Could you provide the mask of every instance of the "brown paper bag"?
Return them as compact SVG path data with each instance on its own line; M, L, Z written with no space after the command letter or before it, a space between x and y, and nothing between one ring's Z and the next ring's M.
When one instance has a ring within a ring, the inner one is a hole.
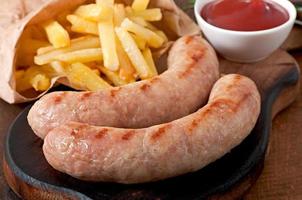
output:
M73 9L74 8L89 1L90 0L4 0L1 6L0 11L0 61L1 65L0 70L0 97L9 103L18 103L31 101L40 97L46 93L36 94L29 96L23 96L16 91L16 82L14 76L16 57L16 53L18 49L19 40L26 26L31 25L38 24L44 21L55 17L64 11ZM173 0L151 0L151 7L157 7L162 8L163 14L163 20L158 24L159 28L163 29L172 40L178 39L178 37L190 34L196 34L200 32L199 28L197 26L181 9L177 7ZM51 82L51 86L52 88L61 77L54 77ZM159 50L157 54L161 55L169 48L166 46ZM122 0L129 5L133 2L130 0Z

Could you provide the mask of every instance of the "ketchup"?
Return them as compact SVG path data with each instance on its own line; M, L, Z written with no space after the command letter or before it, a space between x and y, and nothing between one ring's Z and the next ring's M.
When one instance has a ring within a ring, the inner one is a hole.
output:
M230 30L239 31L256 31L270 29L278 26L283 24L289 20L289 15L287 11L281 6L273 1L267 0L218 0L209 3L205 5L201 11L201 15L205 21L217 27Z

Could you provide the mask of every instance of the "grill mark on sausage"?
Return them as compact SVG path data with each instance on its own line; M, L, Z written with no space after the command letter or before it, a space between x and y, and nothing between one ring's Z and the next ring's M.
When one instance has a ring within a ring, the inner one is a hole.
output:
M162 137L166 132L170 127L171 129L171 124L167 124L165 125L164 125L161 127L156 131L152 134L151 139L153 142L154 142L160 139L160 137Z
M110 96L113 98L120 92L122 88L120 87L113 89L110 91Z
M200 120L196 119L194 119L191 124L190 124L188 128L190 134L191 133L192 133L194 129L198 126Z
M192 60L197 63L202 56L203 56L204 52L203 48L202 50L201 48L200 50L195 53L197 54L194 53L191 57Z
M212 110L211 110L212 108L211 107L207 107L204 111L204 112L201 113L197 116L196 117L192 122L187 128L188 130L187 134L190 135L192 134L195 128L197 128L198 124L203 120L205 116L209 114Z
M189 135L193 133L194 129L196 129L199 123L211 112L217 110L214 108L220 107L223 105L227 106L229 111L235 113L237 112L240 105L248 98L249 94L247 93L242 96L242 97L239 101L235 103L235 102L229 99L218 99L210 103L203 112L198 115L187 128L188 129L188 133Z
M237 82L238 81L242 79L244 77L240 76L242 75L236 74L234 78Z
M66 93L62 93L58 94L55 96L53 100L55 104L57 104L61 103L63 99L66 95Z
M80 100L82 101L89 98L92 94L92 92L86 92L81 95L80 96Z
M235 102L229 99L224 98L218 99L213 102L210 104L209 105L209 109L214 110L216 109L214 108L224 107L222 106L228 107L228 109L229 111L234 113L237 112L237 111L239 107L246 99L250 95L246 94L244 95L243 95L241 99L237 102Z
M231 100L227 99L217 99L217 100L213 102L209 105L209 109L211 110L215 110L215 108L220 108L218 107L226 106L230 108L232 111L233 109L234 108L238 106L236 106L237 104Z
M127 131L124 135L123 133L122 140L128 141L126 140L129 140L134 136L135 132L134 130L131 130Z
M100 139L104 138L104 137L108 132L109 130L106 128L104 128L98 132L95 136L96 139Z
M195 50L192 54L187 56L192 60L190 60L190 64L188 64L188 66L184 72L183 70L182 74L181 72L178 77L180 78L184 78L192 72L194 68L199 67L196 63L203 57L204 53L205 50L200 48L200 49Z
M188 37L184 38L185 45L186 43L188 46L189 42L190 44L191 42L194 38L194 36L186 36Z
M72 129L71 132L71 137L72 135L75 139L79 139L83 137L84 135L82 134L86 131L83 129L85 129L89 126L86 124L69 124L68 126Z
M229 109L230 110L235 113L243 102L250 96L249 92L248 92L243 95L242 95L241 99L240 99L236 102L230 99L222 98L216 100L209 104L209 109L211 110L215 110L216 107L222 107L222 105L224 105L228 107Z
M237 111L239 107L239 105L240 105L245 102L248 97L250 96L249 92L245 93L235 106L236 107L233 107L232 111L234 112L238 112Z
M143 91L147 91L151 86L148 84L144 84L139 88Z
M226 89L226 91L229 91L240 82L242 78L241 75L237 74L234 78L233 84L228 85Z

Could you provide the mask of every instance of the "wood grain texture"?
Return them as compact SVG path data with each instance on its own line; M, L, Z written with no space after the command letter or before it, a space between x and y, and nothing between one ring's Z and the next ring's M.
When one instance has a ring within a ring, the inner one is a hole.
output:
M276 117L273 123L270 144L267 155L263 172L256 184L245 198L245 200L298 200L302 199L302 125L302 91L300 88L300 93L297 99L291 106ZM302 63L302 52L294 54L299 63L301 69Z
M282 49L289 50L297 50L301 48L302 46L302 30L301 26L297 27L294 27L294 28L290 34L290 35L283 45L282 44Z

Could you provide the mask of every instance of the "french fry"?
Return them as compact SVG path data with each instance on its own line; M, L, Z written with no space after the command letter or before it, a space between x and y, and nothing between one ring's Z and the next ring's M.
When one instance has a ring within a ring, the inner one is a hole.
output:
M94 61L94 62L85 63L85 65L86 65L92 69L99 69L99 66L104 64L103 63L103 62L98 61Z
M130 17L130 20L137 24L138 24L153 31L163 39L164 39L164 42L168 42L168 38L164 32L160 30L157 29L154 25L147 21L142 18L138 17Z
M52 68L55 72L56 73L58 74L56 75L62 76L66 75L68 68L68 67L65 63L58 61L54 61L50 63L50 67L52 67Z
M154 25L149 22L148 22L142 18L141 17L137 17L133 16L128 18L135 23L140 25L153 31L158 30Z
M132 63L139 75L142 79L147 78L149 77L148 68L149 68L147 63L144 58L131 35L123 28L118 27L116 28L115 29L116 33L125 51L130 59Z
M81 63L75 63L71 65L67 74L67 77L71 84L75 87L79 89L84 89L92 91L96 91L112 87L109 84L99 76L91 69L87 66Z
M119 72L119 76L121 79L130 83L135 81L135 74L136 72L127 54L124 50L121 43L120 42L118 38L116 38L117 52L119 58L120 64Z
M134 0L132 4L132 7L135 12L136 10L136 12L145 10L148 6L150 0Z
M155 65L152 55L151 50L148 48L147 48L143 51L143 55L149 67L148 70L149 68L149 78L153 77L159 74L158 73L158 72Z
M96 4L101 4L105 3L105 4L113 6L114 2L114 0L96 0Z
M48 53L54 51L60 51L60 53L70 52L73 51L89 48L96 48L100 47L99 37L89 36L84 36L79 38L73 39L72 38L71 43L70 47L60 48L59 49L52 47L54 46L49 46L37 49L37 55L47 54Z
M131 35L136 43L137 45L140 50L144 50L147 46L147 41L140 37L134 34L131 34Z
M22 79L18 82L17 89L18 92L23 92L29 89L33 88L37 91L45 91L48 89L49 89L51 82L50 84L50 79L44 74L38 74L34 76L29 80L23 79Z
M87 34L98 35L98 30L97 23L87 20L75 15L69 15L68 14L67 19L72 25L71 30L75 32L80 33Z
M113 71L114 71L118 70L119 64L119 62L116 50L115 38L115 34L113 24L113 20L105 22L101 22L98 24L99 30L99 35L101 43L103 56L104 58L104 66L109 69Z
M70 52L63 54L61 54L55 57L54 60L56 60L69 63L74 63L78 62L85 63L96 61L101 61L102 59L102 52L101 48L94 48L92 49L86 49Z
M87 49L96 48L100 47L100 43L98 38L96 37L90 36L86 36L84 37L78 38L71 41L71 45L72 46L58 49L56 49L52 47L46 47L38 50L38 55L34 57L35 64L40 65L48 64L49 63L53 61L55 61L56 56L57 56L70 52Z
M46 32L49 42L56 48L58 48L65 47L70 45L70 38L68 32L56 21L51 21L44 24L44 28Z
M134 13L133 15L137 17L140 17L147 21L160 21L162 18L162 13L160 9L158 8L154 8L145 10L141 11L135 12Z
M90 21L98 22L101 20L107 20L112 14L112 9L108 7L104 6L100 6L100 4L87 4L89 5L84 5L79 7L74 13L74 14L79 16L87 20L92 20Z
M51 83L50 78L45 74L38 74L31 78L30 82L33 88L37 91L45 91L50 88Z
M113 20L113 13L112 11L112 15L109 19L98 22L98 26L100 41L102 47L102 51L104 60L104 66L110 70L113 71L117 71L119 66L119 60L117 54L115 40L115 36ZM110 7L111 6L104 3L103 3L99 5L106 7L106 6ZM112 9L113 12L113 6L111 9Z
M46 54L52 51L58 50L59 49L63 49L61 48L56 48L51 45L52 46L46 46L38 48L36 52L37 52L37 56L38 55ZM68 48L70 47L66 47L64 48Z
M43 91L47 90L50 86L50 79L54 74L53 70L47 66L31 66L24 72L22 76L16 79L16 88L18 92L22 92L27 90L33 88L37 91Z
M126 15L128 17L133 17L134 13L134 9L133 11L132 7L128 6L125 7Z
M158 48L162 46L164 42L164 39L162 38L154 32L144 27L133 22L127 18L122 22L122 23L121 27L125 28L127 31L131 32L144 39L145 39L150 47Z
M167 36L163 31L159 30L154 30L154 32L164 40L164 43L168 42L169 40Z
M162 19L162 11L158 8L147 8L151 0L133 0L130 6L121 3L121 0L116 1L112 0L96 0L95 3L85 4L78 7L73 12L69 11L64 12L51 21L44 23L41 27L34 25L29 25L23 33L25 40L21 38L20 43L25 49L20 48L16 58L17 64L23 68L15 71L15 75L17 91L23 92L29 89L33 89L37 91L46 91L51 85L51 79L54 77L66 77L73 88L83 90L97 91L114 86L120 86L135 82L138 78L143 79L152 78L158 74L152 55L151 48L160 48L168 39L164 32L160 30L151 23L153 21L158 21ZM41 39L36 39L35 35L38 35ZM43 42L48 39L49 43Z
M100 76L101 74L99 69L92 69L92 70L96 75Z
M114 22L115 26L120 26L122 22L126 17L126 13L125 8L123 4L115 4L114 7Z
M116 86L120 86L128 84L129 83L119 77L119 74L117 72L113 72L104 67L101 67L99 68L103 74L105 74L108 79Z

